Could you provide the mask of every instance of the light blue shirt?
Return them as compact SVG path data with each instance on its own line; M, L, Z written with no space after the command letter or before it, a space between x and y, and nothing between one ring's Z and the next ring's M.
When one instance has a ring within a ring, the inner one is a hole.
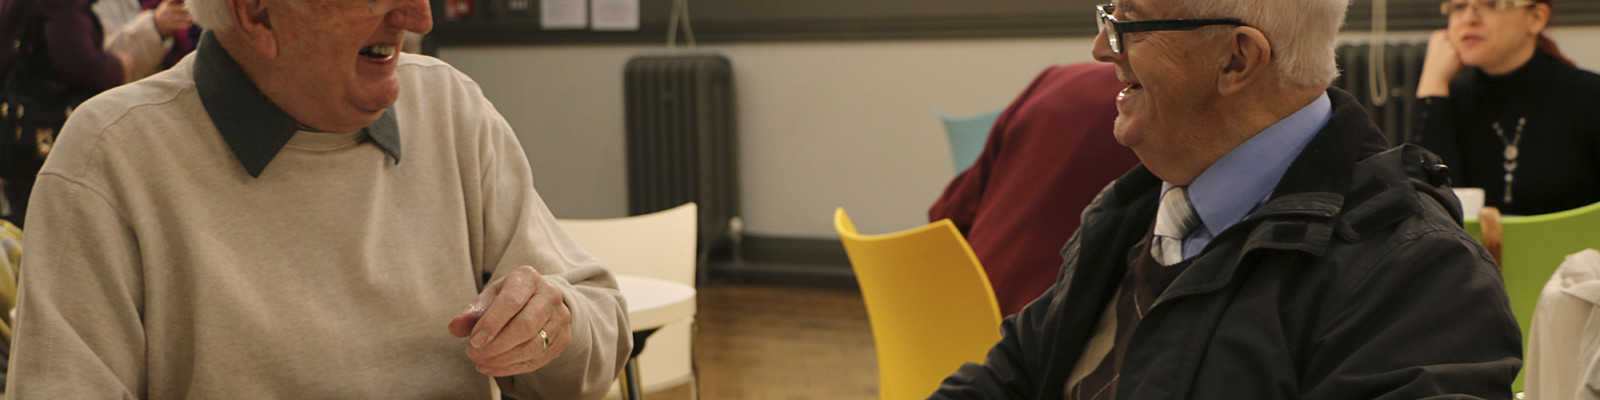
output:
M1274 124L1232 150L1200 174L1188 187L1188 194L1202 224L1193 229L1183 241L1183 255L1186 260L1198 255L1215 236L1239 222L1266 202L1290 165L1317 133L1331 119L1331 100L1325 92L1320 97L1288 117ZM1163 196L1174 186L1163 183Z

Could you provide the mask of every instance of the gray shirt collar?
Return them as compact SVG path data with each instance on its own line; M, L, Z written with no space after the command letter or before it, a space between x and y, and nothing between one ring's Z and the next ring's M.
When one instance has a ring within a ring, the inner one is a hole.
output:
M194 75L199 96L206 111L237 158L252 177L259 177L268 164L300 129L298 124L254 85L215 38L211 31L202 34L196 55ZM392 105L372 124L364 128L365 134L398 163L401 157L401 145L395 110Z

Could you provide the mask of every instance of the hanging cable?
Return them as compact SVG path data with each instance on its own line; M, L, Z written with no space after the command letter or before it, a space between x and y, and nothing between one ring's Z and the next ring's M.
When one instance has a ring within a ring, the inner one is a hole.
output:
M1390 96L1389 81L1387 75L1386 61L1387 45L1386 41L1387 21L1387 0L1373 0L1372 7L1371 37L1369 45L1369 73L1367 74L1369 95L1374 106L1381 107L1386 104Z
M668 22L668 29L666 43L669 50L675 48L676 44L676 33L680 17L682 10L678 1L674 0L670 15Z
M677 3L681 6L683 10L681 14L682 18L682 22L689 48L692 49L696 48L697 44L692 30L692 26L690 19L689 9L687 4L688 0L677 0Z
M669 50L675 49L676 43L676 33L679 19L679 15L682 11L678 2L674 0L673 6L671 10L668 22L668 29L667 33L666 44Z
M680 23L684 29L688 47L692 49L696 48L696 42L693 34L688 11L687 0L674 0L669 20L667 43L669 49L675 49L676 43L676 34Z

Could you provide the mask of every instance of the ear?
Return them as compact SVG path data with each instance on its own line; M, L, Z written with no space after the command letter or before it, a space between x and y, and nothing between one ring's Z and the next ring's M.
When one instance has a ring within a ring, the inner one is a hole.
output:
M275 58L277 51L277 46L266 2L271 0L223 0L229 3L230 15L239 33L249 45L263 57L269 59Z
M1550 21L1551 11L1549 4L1541 2L1535 4L1530 8L1528 29L1531 35L1538 35L1544 30Z
M1218 80L1218 93L1228 95L1237 93L1260 81L1270 73L1269 66L1272 56L1271 45L1262 32L1252 27L1243 26L1235 28L1230 41L1227 45L1227 58Z

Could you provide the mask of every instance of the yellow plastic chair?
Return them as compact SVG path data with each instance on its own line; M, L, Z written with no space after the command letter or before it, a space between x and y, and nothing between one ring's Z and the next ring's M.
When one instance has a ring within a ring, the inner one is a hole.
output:
M1479 220L1467 220L1465 230L1492 250L1495 246L1492 239L1499 237L1498 255L1511 307L1521 329L1525 349L1536 305L1544 286L1567 255L1589 248L1600 248L1600 203L1555 213L1527 216L1498 216L1498 211L1486 206ZM1520 392L1523 387L1523 377L1520 373L1512 389ZM1492 227L1495 219L1499 222L1499 233L1482 228ZM1491 240L1484 240L1487 235Z
M859 234L843 208L835 211L834 223L853 266L868 312L878 357L880 398L891 400L925 398L937 389L941 381L965 362L982 362L987 351L999 340L1000 311L990 284L977 258L953 224L948 219L905 231L879 235Z

